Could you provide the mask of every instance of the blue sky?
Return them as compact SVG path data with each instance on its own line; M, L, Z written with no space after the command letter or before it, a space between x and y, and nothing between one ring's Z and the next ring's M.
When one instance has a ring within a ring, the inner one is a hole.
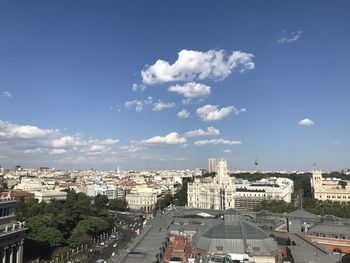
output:
M349 168L350 89L349 84L350 37L348 12L350 5L347 1L0 1L0 163L7 168L19 164L27 167L52 166L63 168L80 168L115 169L118 164L124 169L184 168L207 167L207 157L227 157L230 169L252 170L254 159L258 158L262 169L310 170L315 161L319 169L330 170Z

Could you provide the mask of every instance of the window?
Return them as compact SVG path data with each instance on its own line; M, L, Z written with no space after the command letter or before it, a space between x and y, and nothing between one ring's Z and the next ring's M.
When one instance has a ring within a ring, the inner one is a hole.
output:
M223 246L217 246L216 249L218 251L223 251Z

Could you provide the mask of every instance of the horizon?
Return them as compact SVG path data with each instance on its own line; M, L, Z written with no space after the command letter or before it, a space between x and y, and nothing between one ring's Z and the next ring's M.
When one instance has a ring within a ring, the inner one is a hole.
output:
M225 157L231 169L248 171L254 170L254 159L259 159L259 170L311 171L315 162L321 171L337 171L350 168L347 158L350 154L349 119L350 76L348 68L350 39L348 27L350 20L348 13L350 3L345 1L276 1L247 3L243 1L223 1L219 4L212 1L177 1L165 3L161 1L134 2L130 1L73 1L46 2L0 1L0 141L0 164L5 167L20 165L24 167L59 167L63 169L80 169L114 170L118 165L135 170L176 170L207 166L207 159L213 156Z

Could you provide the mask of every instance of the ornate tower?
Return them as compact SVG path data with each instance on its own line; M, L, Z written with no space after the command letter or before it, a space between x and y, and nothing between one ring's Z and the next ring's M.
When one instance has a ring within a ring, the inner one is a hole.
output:
M313 171L312 175L312 179L311 184L314 189L316 189L322 186L322 172L320 171Z

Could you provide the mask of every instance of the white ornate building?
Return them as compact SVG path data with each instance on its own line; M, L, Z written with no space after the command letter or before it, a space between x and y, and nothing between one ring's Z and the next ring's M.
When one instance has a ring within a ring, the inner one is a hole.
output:
M236 210L251 210L263 200L282 200L290 204L292 194L294 190L294 184L292 180L287 178L273 178L264 178L258 181L252 182L247 181L249 180L236 180L235 185L236 185L235 206Z
M342 180L339 178L322 178L322 171L313 171L311 182L314 198L318 200L326 201L326 200L342 202L350 202L350 181Z
M235 178L229 176L227 166L226 160L220 159L217 162L217 175L213 179L208 182L204 183L200 179L196 178L193 183L188 183L188 206L195 208L209 209L222 210L235 207L235 187L234 182Z
M224 210L230 208L234 208L238 210L250 210L252 209L263 200L282 200L289 203L294 189L293 181L286 178L268 178L255 182L250 182L246 180L237 180L233 177L230 177L228 173L226 160L219 159L217 163L217 175L213 178L208 178L202 179L196 178L193 183L188 183L188 206L194 208Z

